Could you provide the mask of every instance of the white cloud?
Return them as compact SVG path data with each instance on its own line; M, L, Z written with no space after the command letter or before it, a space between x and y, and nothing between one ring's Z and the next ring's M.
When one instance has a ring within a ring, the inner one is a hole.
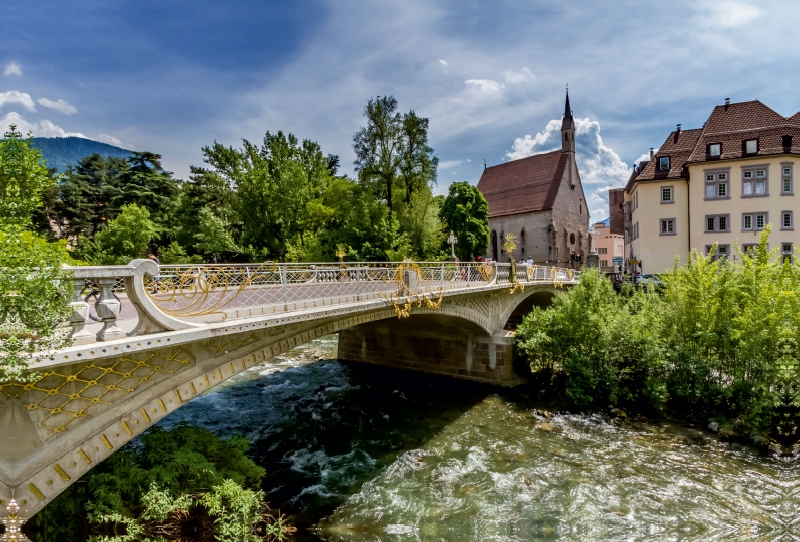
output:
M28 121L21 115L15 112L10 112L0 119L0 126L4 127L13 124L17 125L17 130L24 134L31 132L34 137L67 137L72 136L86 138L86 136L78 132L67 132L64 129L48 120L43 120L38 123Z
M498 95L505 89L505 85L496 81L487 79L470 79L465 81L465 85L469 88L477 90L480 93L486 95Z
M8 104L18 104L28 111L35 112L36 110L34 101L29 94L17 91L8 91L0 94L0 108Z
M72 105L68 102L62 99L55 101L50 100L46 98L41 98L37 100L40 105L67 115L77 113L77 109Z
M441 60L440 58L439 63L440 61L441 65L446 67L448 64L445 60Z
M523 67L519 72L511 71L505 71L504 76L505 80L510 84L516 84L533 82L535 79L535 77L531 71L527 67Z
M106 142L118 147L123 147L123 142L119 138L106 134L100 134L98 138L99 141Z
M748 24L760 17L763 13L760 9L741 1L734 0L728 1L708 3L700 9L701 12L698 18L702 25L727 29L740 27Z
M451 168L458 166L462 163L461 160L450 160L448 161L440 162L438 166L439 170Z
M575 118L576 132L576 161L587 198L587 204L595 215L599 209L608 214L608 191L612 188L624 186L631 174L631 168L610 148L604 145L600 133L600 123L587 118ZM509 159L513 160L554 150L561 149L561 120L550 120L544 130L534 136L526 135L522 138L516 138L510 151L506 153Z
M4 76L10 76L12 75L21 76L22 74L21 66L15 61L12 61L5 65Z

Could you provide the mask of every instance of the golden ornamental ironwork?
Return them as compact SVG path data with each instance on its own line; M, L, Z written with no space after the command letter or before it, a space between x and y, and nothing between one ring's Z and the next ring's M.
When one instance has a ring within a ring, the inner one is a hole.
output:
M38 379L29 383L11 382L0 385L0 401L4 398L20 400L24 406L37 420L37 427L50 432L49 438L66 430L68 426L83 417L92 417L133 392L143 384L155 381L157 373L164 373L163 378L157 377L159 381L194 363L194 358L184 349L176 349L171 354L153 353L142 359L134 359L127 357L113 359L106 364L98 362L79 366L71 365L37 373ZM71 367L74 374L70 374Z
M439 310L444 296L444 287L440 286L436 291L425 285L425 271L415 262L407 260L394 269L389 279L384 282L396 284L396 290L391 292L381 292L377 294L392 305L399 319L409 317L413 306L421 307L423 303L432 310ZM412 291L411 285L407 283L407 279L416 276L416 291ZM445 280L444 267L439 280ZM434 299L438 294L438 299Z

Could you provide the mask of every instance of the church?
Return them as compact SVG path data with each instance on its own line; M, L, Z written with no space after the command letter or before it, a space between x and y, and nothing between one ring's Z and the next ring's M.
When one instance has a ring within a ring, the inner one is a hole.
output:
M564 115L561 128L561 149L524 158L485 168L477 187L488 201L489 213L490 241L487 257L504 263L511 257L518 261L532 258L535 264L579 268L590 250L589 224L590 218L575 158L575 124L567 93ZM517 248L509 255L503 248L506 233L516 236Z

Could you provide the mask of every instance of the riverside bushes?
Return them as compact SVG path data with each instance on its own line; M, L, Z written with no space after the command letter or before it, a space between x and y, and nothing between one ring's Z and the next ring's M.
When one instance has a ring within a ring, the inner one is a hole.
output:
M250 442L240 435L223 440L202 427L180 425L170 430L155 427L111 456L77 481L34 517L26 527L31 538L40 542L90 541L95 542L141 542L196 541L251 542L282 540L295 529L281 518L272 516L263 502L264 494L257 488L266 472L245 455Z
M579 407L606 407L611 404L671 413L705 423L715 419L720 426L739 433L796 438L800 407L800 266L776 260L778 249L768 250L769 226L762 234L756 249L738 255L736 262L692 253L687 266L677 266L661 277L665 287L657 292L627 289L620 294L595 270L584 271L579 285L558 296L547 310L537 308L525 318L517 331L519 351L527 358L534 373L559 375L567 398Z

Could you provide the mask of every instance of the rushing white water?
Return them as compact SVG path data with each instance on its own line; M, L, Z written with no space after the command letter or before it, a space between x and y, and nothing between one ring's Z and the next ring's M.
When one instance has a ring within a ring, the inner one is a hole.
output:
M183 421L203 425L223 435L238 431L251 438L253 457L269 471L264 486L270 501L302 528L294 540L365 541L569 540L584 541L629 540L799 540L800 470L797 464L737 444L725 443L702 431L664 423L620 423L597 414L544 416L520 394L436 377L340 364L335 359L336 337L325 337L251 369L184 406L162 422L166 427Z

